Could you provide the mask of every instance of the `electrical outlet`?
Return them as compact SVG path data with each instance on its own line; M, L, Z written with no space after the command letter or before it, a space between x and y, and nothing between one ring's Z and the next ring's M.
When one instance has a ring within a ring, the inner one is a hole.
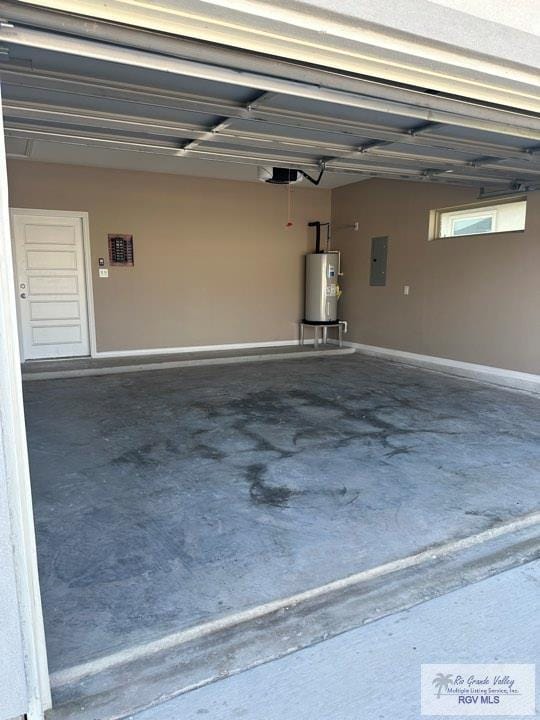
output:
M410 286L408 285L404 285L403 288L403 294L407 296L408 295L410 294Z
M102 278L108 278L108 269L106 268L99 268L99 277Z
M359 221L355 221L353 226L354 230L355 231L359 231Z

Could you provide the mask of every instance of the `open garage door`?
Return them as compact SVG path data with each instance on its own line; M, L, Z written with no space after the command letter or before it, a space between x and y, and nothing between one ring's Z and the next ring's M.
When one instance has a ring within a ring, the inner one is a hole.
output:
M105 3L94 0L82 0L75 5L68 0L30 0L25 8L11 9L11 19L41 18L42 25L54 30L59 26L52 15L31 11L30 5L64 11L58 19L63 28L80 34L81 26L69 16L74 13L120 25L143 28L171 36L212 43L221 49L239 48L268 57L281 59L342 74L352 74L404 86L424 88L432 92L532 111L540 111L537 89L537 76L540 66L537 45L538 24L535 0L519 0L519 8L498 3L482 6L462 0L404 0L390 9L376 0L336 4L330 0L303 0L292 7L288 2L199 0L183 3L167 0L149 3L136 0L115 0ZM196 57L202 49L201 42L193 42L190 57ZM84 33L90 38L96 30L93 22L85 24ZM237 69L245 69L243 54L236 51Z
M441 68L429 85L427 70L391 71L374 75L380 61L352 67L330 67L332 53L326 47L324 64L292 51L277 60L252 40L251 52L218 44L219 35L177 37L178 26L154 24L146 31L121 21L133 16L109 13L111 8L133 10L133 3L111 3L91 20L65 12L69 4L57 2L58 14L20 3L0 2L1 78L7 156L12 159L239 180L266 179L292 170L321 180L320 187L329 189L372 178L407 180L472 189L478 198L521 196L540 187L540 124L529 71L517 72L512 78L495 82L496 66L482 67L490 81L473 94L472 66L451 76ZM16 524L13 536L20 549L18 570L25 614L21 624L32 718L39 718L50 702L38 585L18 361L13 278L3 286L2 321L6 340L1 369L8 382L2 389L9 410L1 424L9 429L10 455L4 448L6 467L14 480L8 486ZM304 488L267 483L259 462L252 462L245 474L251 478L247 497L255 505L279 506L292 497L304 497ZM122 453L112 461L131 483L133 463L142 465L145 487L157 453L174 455L179 449L171 442L143 445L144 452ZM277 428L289 407L299 399L293 387L282 406L275 406L271 388L261 388L247 404L248 422L259 422L257 413L265 407L267 421ZM106 418L98 414L110 399L104 391L95 414L101 428L114 420L112 433L122 428L133 409L116 402ZM56 678L71 703L72 681L87 677L95 667L84 659L77 669L60 667ZM110 261L115 263L114 242L120 241L124 261L133 259L126 228L110 227ZM388 420L375 420L375 431L383 436L383 450L399 456L408 453L402 446L385 446ZM334 409L303 389L315 419ZM147 389L144 406L167 401L171 389ZM4 178L2 244L9 265L6 182ZM373 260L386 259L387 236L373 235ZM199 443L196 452L207 452L206 461L220 463L222 450ZM222 406L213 411L222 424L220 438L229 427L230 417ZM402 379L402 405L410 403L408 387L415 380L405 374ZM291 426L302 441L306 421L300 413ZM475 425L456 408L457 418L441 419L464 424L470 433ZM428 383L433 413L437 410L438 383ZM142 441L157 421L151 416L138 429ZM93 385L88 387L88 401L81 400L85 420L95 394ZM194 425L207 410L192 397ZM105 670L122 664L122 649L104 664ZM526 423L528 406L524 400L514 424ZM103 512L103 535L116 524ZM469 519L472 529L481 513L473 506ZM361 396L348 415L363 413ZM216 432L211 422L192 434ZM92 260L106 273L103 253ZM339 502L347 493L338 488L331 497ZM241 388L246 381L240 372L234 381ZM88 13L98 12L94 3L85 3ZM315 202L303 210L306 216L317 208ZM47 418L41 417L38 428L47 430ZM357 501L353 495L342 502L348 507ZM115 548L125 542L119 534L114 540ZM533 522L527 517L522 526L527 531ZM64 428L66 437L73 428L69 421ZM63 457L62 434L57 457ZM52 446L38 437L40 448ZM372 284L382 286L384 273ZM523 443L523 454L528 458L529 448ZM322 477L320 497L326 496ZM48 403L35 403L49 412ZM344 380L342 396L349 394ZM388 372L387 385L395 380ZM2 279L10 277L5 266Z
M267 164L297 166L315 172L324 162L330 186L369 177L418 179L471 186L492 190L523 190L537 185L540 175L538 144L540 120L534 112L490 104L345 74L337 74L260 55L242 56L239 52L115 25L93 22L91 26L73 16L59 16L57 26L65 32L52 32L41 27L51 24L51 17L3 3L1 9L9 21L11 11L16 19L0 28L0 37L7 49L2 64L6 134L9 155L67 162L75 153L92 158L92 164L105 164L115 151L139 155L140 166L152 169L152 157L160 157L165 168L182 168L188 173L219 161L232 169L241 164L240 178L256 177L255 166ZM237 69L241 57L244 69Z

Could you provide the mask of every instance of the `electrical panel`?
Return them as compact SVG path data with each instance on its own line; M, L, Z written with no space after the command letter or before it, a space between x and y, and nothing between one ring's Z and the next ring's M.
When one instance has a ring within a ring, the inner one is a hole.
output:
M388 236L372 237L371 248L370 286L386 286L387 266L388 244L389 240Z
M108 234L109 256L109 262L111 266L116 266L120 265L127 266L134 266L133 239L132 235Z

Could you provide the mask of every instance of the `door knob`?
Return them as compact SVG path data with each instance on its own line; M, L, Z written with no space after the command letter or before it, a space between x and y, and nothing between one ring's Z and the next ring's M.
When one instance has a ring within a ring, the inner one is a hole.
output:
M20 297L24 299L25 298L27 297L26 292L25 294L24 292L20 294Z

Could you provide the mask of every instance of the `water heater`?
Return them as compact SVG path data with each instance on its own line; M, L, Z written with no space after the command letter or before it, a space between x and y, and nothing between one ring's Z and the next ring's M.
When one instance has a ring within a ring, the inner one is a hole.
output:
M307 253L305 272L306 279L305 290L305 321L315 323L329 323L338 321L338 302L339 294L338 277L340 256L338 251Z

